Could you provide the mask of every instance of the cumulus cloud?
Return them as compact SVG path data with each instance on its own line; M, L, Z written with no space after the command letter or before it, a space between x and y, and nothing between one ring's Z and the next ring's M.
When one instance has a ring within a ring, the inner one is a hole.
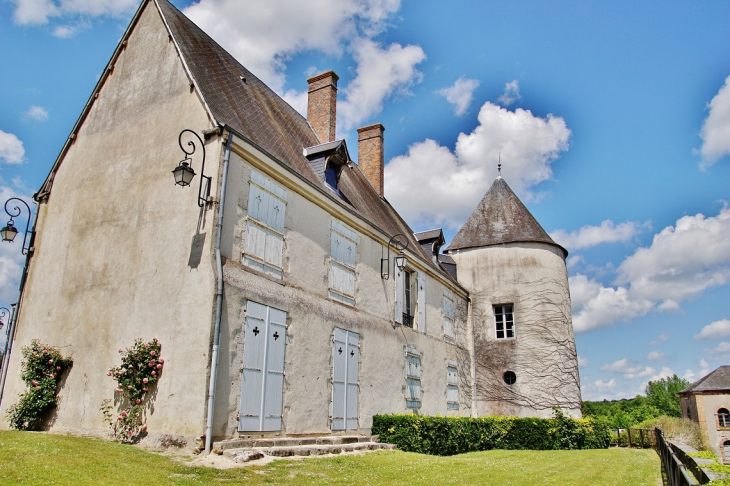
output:
M716 346L712 348L705 348L702 352L706 354L716 355L730 353L730 342L723 341Z
M662 332L664 333L659 334L656 339L653 340L648 343L651 346L657 345L657 344L668 341L671 336L671 334L667 332Z
M604 243L628 242L634 238L647 224L642 225L635 222L626 222L615 225L613 221L609 220L605 220L598 226L585 225L576 231L568 232L561 229L551 232L550 236L558 243L570 250L577 250L589 248Z
M462 76L450 87L440 89L438 93L445 97L447 101L453 105L454 109L454 114L461 117L469 107L473 99L473 92L479 85L478 80L466 78Z
M87 17L106 16L119 16L133 11L140 3L136 0L63 0L59 1L49 0L13 0L16 6L14 13L14 20L17 25L40 25L47 24L52 17L68 17L77 18L81 16Z
M693 382L705 376L710 372L709 367L709 363L704 359L699 362L701 368L696 374L692 369L687 369L683 377L683 379Z
M502 95L498 99L499 104L505 107L509 106L522 98L520 94L518 80L516 79L512 81L505 84L505 89Z
M586 368L588 365L588 360L580 356L578 356L578 363L580 368Z
M694 340L703 340L718 339L730 336L730 320L723 319L704 326L700 332L694 336Z
M593 384L597 389L602 390L609 390L613 389L616 385L616 380L613 378L610 379L605 381L599 380L595 381Z
M384 48L373 40L361 38L353 42L351 49L357 65L356 76L344 90L344 100L338 104L338 119L343 130L349 130L369 117L381 111L383 101L395 93L406 94L410 86L421 81L422 75L415 67L426 58L424 51L417 45L404 46L394 43Z
M33 105L35 106L31 106L29 110L23 113L23 118L27 120L41 121L45 121L48 119L49 115L46 109L42 107Z
M458 229L473 210L497 176L497 162L500 152L503 165L502 174L517 194L528 199L534 196L528 189L552 176L551 163L567 148L571 132L562 118L549 115L545 118L535 116L528 110L518 109L511 111L488 102L481 107L478 117L479 124L470 134L459 133L454 152L432 140L428 139L410 146L407 154L393 158L385 167L385 195L404 218L416 226L437 226Z
M646 357L647 360L652 361L660 360L666 358L666 354L661 351L656 350L649 352L647 356Z
M5 132L0 129L0 160L8 164L19 164L23 162L25 158L25 152L23 144L14 134Z
M654 368L650 367L646 367L642 365L630 362L628 359L622 359L610 364L605 364L599 370L604 371L617 373L623 375L624 379L630 379L641 378L653 375L656 372Z
M703 141L700 151L703 158L701 167L708 167L712 165L721 157L730 153L730 76L726 79L724 84L708 105L709 112L707 117L704 121L700 134Z
M573 300L574 326L577 333L609 325L619 321L627 322L653 311L677 311L683 301L695 297L707 289L726 284L730 279L730 208L725 204L717 216L708 218L701 214L679 218L674 226L668 226L655 235L650 246L638 249L624 260L617 269L613 287L606 287L601 283L580 274L575 275L570 278L572 292L578 297Z

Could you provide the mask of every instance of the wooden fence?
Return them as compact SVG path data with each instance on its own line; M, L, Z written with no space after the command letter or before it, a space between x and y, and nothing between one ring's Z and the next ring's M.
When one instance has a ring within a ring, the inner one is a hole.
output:
M656 435L654 429L647 429L629 428L627 429L612 429L611 445L619 447L652 448L656 448Z

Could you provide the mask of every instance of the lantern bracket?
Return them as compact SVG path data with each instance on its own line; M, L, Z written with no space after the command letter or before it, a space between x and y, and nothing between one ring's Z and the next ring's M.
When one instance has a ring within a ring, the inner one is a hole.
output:
M14 231L17 235L17 230L14 226L14 218L19 217L23 209L17 203L21 203L28 209L28 215L24 237L22 250L22 254L25 255L30 251L30 247L28 239L29 235L33 232L30 229L30 224L32 213L30 206L22 199L14 197L7 200L4 206L6 213L11 217L7 224L2 230L4 234L6 230ZM11 238L4 241L13 241L15 234Z
M184 152L185 157L180 163L178 167L173 172L181 170L192 172L193 178L195 174L191 167L192 163L190 156L194 154L197 148L195 141L189 139L185 144L182 137L187 133L192 134L198 141L202 150L201 173L201 177L199 187L198 206L202 208L209 202L212 178L204 175L205 157L205 144L199 135L194 131L190 129L185 129L180 132L178 139L180 148ZM184 186L188 184L180 184ZM204 187L205 180L205 189Z
M403 251L409 247L409 241L404 234L395 234L389 241L387 245L387 257L383 257L384 250L381 247L381 278L386 280L389 279L390 273L390 249L392 245L399 253L396 257L397 260L401 260L397 266L402 270L407 260L407 259ZM399 239L401 236L405 243Z

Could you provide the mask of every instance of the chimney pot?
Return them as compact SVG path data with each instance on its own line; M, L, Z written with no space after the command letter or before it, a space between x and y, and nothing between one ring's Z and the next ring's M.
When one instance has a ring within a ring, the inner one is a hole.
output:
M308 95L307 120L313 129L320 143L330 142L335 140L336 125L336 110L337 82L339 78L332 70L318 74L306 80L309 84Z
M382 198L384 195L384 140L383 133L385 129L383 125L379 123L363 127L357 129L358 133L358 165L370 183Z

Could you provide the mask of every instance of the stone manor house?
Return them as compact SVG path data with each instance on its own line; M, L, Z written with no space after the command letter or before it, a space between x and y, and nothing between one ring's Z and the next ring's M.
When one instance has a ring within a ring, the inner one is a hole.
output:
M166 365L147 413L148 434L215 440L255 435L368 433L375 413L476 416L493 414L550 417L554 406L580 417L580 391L564 249L553 241L500 176L448 247L440 229L415 234L387 201L383 188L384 128L380 123L358 129L358 161L351 160L345 140L335 140L337 75L330 71L310 78L308 115L305 119L166 0L144 0L123 36L39 192L33 248L20 301L0 414L25 390L20 378L21 348L34 339L58 347L75 361L63 384L52 430L105 434L108 429L98 408L104 399L113 398L115 385L105 371L119 362L118 349L131 346L136 338L160 340ZM190 177L195 174L189 187L178 188L172 177Z

